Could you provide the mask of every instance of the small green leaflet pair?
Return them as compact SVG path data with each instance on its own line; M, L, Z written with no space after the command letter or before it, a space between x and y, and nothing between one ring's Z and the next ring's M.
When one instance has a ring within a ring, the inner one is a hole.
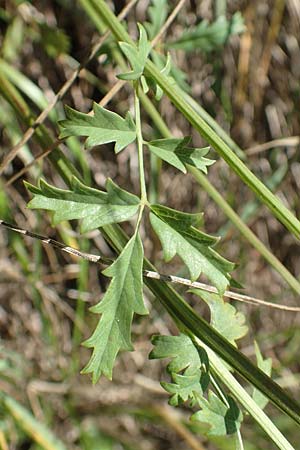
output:
M150 54L155 58L156 53L148 39L145 28L140 24L138 24L139 32L139 42L135 45L124 42L119 42L119 46L129 62L132 68L130 72L119 74L118 78L125 80L135 81L139 80L144 92L147 93L151 87L155 93L155 99L160 100L163 94L162 90L151 78L144 76L144 71L145 65ZM164 66L161 68L162 64L159 64L160 69L162 74L168 76L171 69L171 62L170 55L168 55Z
M115 142L114 153L118 153L131 143L136 139L136 130L134 121L129 112L124 118L113 112L109 111L94 103L93 108L94 116L79 112L67 106L65 108L67 119L60 122L61 129L60 138L66 138L72 136L86 136L85 148L89 149L95 146ZM144 143L151 152L155 154L168 163L184 173L186 173L186 165L189 164L207 173L207 167L213 164L215 161L204 157L209 152L209 147L201 148L189 148L191 138L189 137L179 139L161 139L145 142Z

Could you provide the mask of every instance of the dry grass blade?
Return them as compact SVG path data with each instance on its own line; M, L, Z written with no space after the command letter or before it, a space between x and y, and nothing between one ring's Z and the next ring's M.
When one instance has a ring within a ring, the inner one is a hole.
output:
M293 147L299 145L300 141L300 137L298 136L293 136L289 137L280 139L276 139L265 143L253 146L245 150L246 154L250 156L273 148L281 146L282 147Z
M45 244L51 245L66 253L83 258L84 259L97 264L104 265L110 264L114 261L101 255L96 255L83 252L50 238L36 234L13 225L9 224L2 220L0 220L0 224L11 230L19 233L39 240ZM188 286L214 293L218 293L217 289L213 286L208 285L197 281L193 282L192 281L181 277L170 275L161 274L157 272L147 270L143 270L143 275L146 277L159 280ZM300 312L300 307L278 304L259 299L254 297L229 291L225 291L224 296L238 301L248 303L259 306L264 306L276 309L293 312Z

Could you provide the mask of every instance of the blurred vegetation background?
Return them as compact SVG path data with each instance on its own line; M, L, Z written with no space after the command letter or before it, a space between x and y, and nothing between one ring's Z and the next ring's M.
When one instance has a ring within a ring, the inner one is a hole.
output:
M184 408L172 409L167 404L167 396L158 382L166 377L163 363L148 360L151 335L176 333L175 326L147 291L145 296L151 317L138 317L133 328L135 351L118 356L113 383L103 378L93 387L89 377L78 374L89 358L89 351L79 344L89 336L96 319L87 309L103 296L108 282L95 265L62 254L31 239L0 229L0 390L16 400L16 404L3 401L0 412L0 446L4 449L70 448L87 449L233 449L232 439L205 438L202 426L188 423L189 411ZM300 119L300 3L296 0L251 1L241 0L187 0L158 46L163 53L169 48L182 86L228 133L241 149L248 167L300 217L300 164L299 151ZM54 147L38 139L38 131L7 164L7 156L39 114L55 99L55 95L89 54L102 29L87 1L27 1L8 0L0 2L0 111L1 141L0 218L87 251L113 253L97 231L81 237L76 226L65 223L53 229L48 215L25 209L29 196L23 185L23 178L33 183L41 176L57 186L64 186L46 158ZM191 176L163 166L158 174L148 160L151 195L165 205L187 212L205 211L205 231L222 237L218 249L223 256L239 264L233 276L244 285L247 294L285 304L296 304L299 299L279 276L235 229L221 210ZM254 356L253 339L257 340L264 355L272 357L275 379L297 398L299 394L299 315L239 304L238 308L246 315L250 333L242 342L241 349L248 356ZM209 170L208 178L229 204L279 260L300 280L299 243L259 202L212 149L209 156L218 160ZM58 137L57 120L64 117L63 103L83 112L90 112L93 101L99 102L117 81L115 75L121 72L113 60L114 44L109 36L44 121L44 125L52 140ZM109 146L86 153L79 140L72 138L59 145L67 157L83 175L87 183L102 188L108 176L133 193L138 190L136 150L130 146L116 157ZM194 147L207 145L164 97L159 105L160 113L176 137L192 134ZM174 275L185 275L176 261L167 268L161 263L160 248L146 222L142 231L146 254L163 270ZM246 419L242 429L247 449L275 448L252 421ZM150 1L139 0L126 16L128 30L135 36L137 22L151 21ZM132 108L133 99L130 87L126 85L110 99L108 108L121 114ZM291 442L298 442L297 431L289 420L268 405L268 413ZM170 45L200 23L205 24L202 41L189 45ZM145 114L144 134L151 139L159 137L159 132ZM190 295L189 299L198 312L208 318L208 311ZM110 4L117 14L125 7L125 2L116 0ZM168 11L172 12L176 3L168 0ZM233 17L237 18L239 29L234 32ZM153 181L157 174L159 183Z

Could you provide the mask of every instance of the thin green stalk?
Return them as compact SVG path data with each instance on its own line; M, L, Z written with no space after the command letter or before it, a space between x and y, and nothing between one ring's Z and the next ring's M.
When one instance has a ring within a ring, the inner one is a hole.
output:
M138 153L139 171L140 182L141 196L141 203L144 204L147 202L147 196L145 178L144 168L143 149L143 141L141 125L140 105L140 101L138 95L138 85L136 85L134 91L135 114L136 128L136 136Z
M300 222L292 213L248 168L229 147L199 115L195 111L180 93L176 84L170 82L169 78L163 75L160 71L151 61L147 61L145 68L145 74L155 80L176 107L186 118L190 123L207 141L250 188L256 195L273 213L286 227L292 233L298 238L300 238ZM108 6L103 0L97 0L97 12L118 40L133 44L132 40L125 29L120 23Z
M244 450L244 446L241 433L240 429L238 429L236 435L236 446L237 450Z
M28 106L21 95L6 77L0 72L0 92L2 95L12 107L22 121L27 127L32 125L34 121L33 115L32 115ZM49 159L59 167L59 171L62 177L67 184L70 182L73 175L80 177L79 173L68 158L57 147L48 155ZM45 126L41 125L36 129L36 133L34 134L34 138L41 146L44 150L49 148L53 145L53 141Z

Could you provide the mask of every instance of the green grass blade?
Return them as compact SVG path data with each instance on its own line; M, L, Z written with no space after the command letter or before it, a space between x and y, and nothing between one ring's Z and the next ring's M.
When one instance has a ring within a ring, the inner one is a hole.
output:
M8 412L10 413L17 423L25 432L28 435L38 444L45 450L66 450L65 445L53 435L51 431L43 424L36 419L30 412L15 400L11 397L2 395L2 403Z

